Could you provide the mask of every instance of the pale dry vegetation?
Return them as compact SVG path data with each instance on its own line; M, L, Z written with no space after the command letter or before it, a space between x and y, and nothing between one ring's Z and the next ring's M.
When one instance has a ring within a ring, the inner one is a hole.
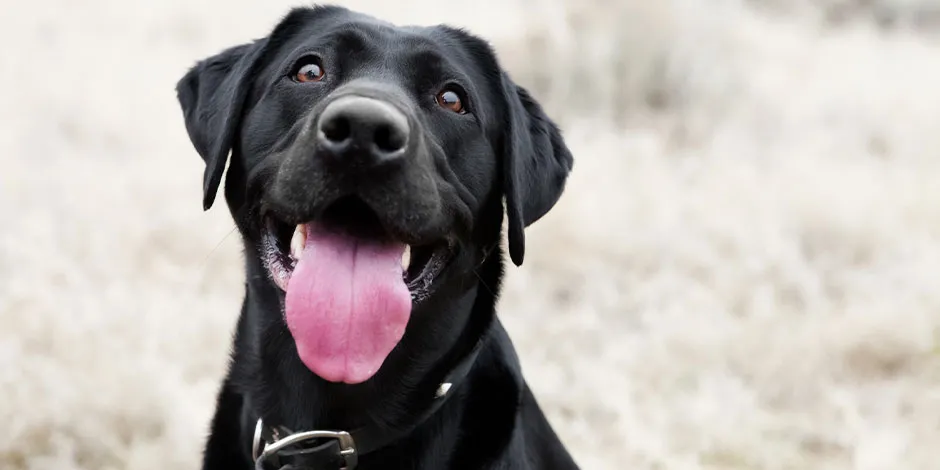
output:
M508 68L539 97L564 126L577 160L569 189L557 209L530 230L526 265L511 270L500 312L518 346L528 377L555 426L585 469L940 469L935 447L940 440L940 66L940 40L927 27L940 5L936 1L678 0L472 2L356 0L346 3L401 22L450 22L491 37ZM0 23L2 95L0 103L0 469L156 469L195 468L241 295L240 246L223 205L205 215L200 209L201 163L187 141L172 87L194 60L264 33L291 4L283 1L9 2ZM833 21L831 10L853 11L848 21ZM879 16L898 18L888 28Z

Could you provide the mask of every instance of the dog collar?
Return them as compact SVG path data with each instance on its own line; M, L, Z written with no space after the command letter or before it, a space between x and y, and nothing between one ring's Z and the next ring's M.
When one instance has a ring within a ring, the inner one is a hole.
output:
M465 379L489 336L489 325L474 347L451 371L438 386L426 409L411 423L390 431L386 428L367 426L350 431L322 430L295 432L281 426L270 426L258 418L252 442L252 454L256 470L279 470L288 468L298 470L353 470L357 467L359 456L378 450L408 435L437 411L446 401L455 387Z

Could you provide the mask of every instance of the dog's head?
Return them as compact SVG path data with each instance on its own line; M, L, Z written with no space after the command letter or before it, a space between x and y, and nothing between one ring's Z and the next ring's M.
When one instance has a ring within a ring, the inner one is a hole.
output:
M212 206L230 153L225 198L249 250L281 292L286 320L305 365L326 380L356 384L372 377L401 338L414 310L419 314L423 303L470 278L488 251L499 243L505 197L510 257L519 266L524 258L524 228L544 215L560 197L573 160L557 128L531 96L508 77L485 42L461 30L445 27L399 27L336 6L292 10L267 38L229 49L197 64L180 80L177 89L190 139L205 162L203 208Z

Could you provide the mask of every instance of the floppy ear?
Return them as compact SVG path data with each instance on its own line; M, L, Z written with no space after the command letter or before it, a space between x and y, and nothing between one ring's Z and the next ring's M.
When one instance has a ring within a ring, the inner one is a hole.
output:
M524 229L546 214L555 204L561 195L573 164L573 158L556 124L548 118L541 107L523 87L517 85L504 73L502 78L504 98L507 104L506 127L503 154L503 184L508 220L508 240L510 257L515 265L520 266L523 261L525 249Z
M184 114L186 128L192 144L205 162L203 208L207 211L212 205L221 181L227 159L242 117L242 112L254 74L254 70L266 42L266 40L233 47L198 63L188 71L176 86L178 99Z

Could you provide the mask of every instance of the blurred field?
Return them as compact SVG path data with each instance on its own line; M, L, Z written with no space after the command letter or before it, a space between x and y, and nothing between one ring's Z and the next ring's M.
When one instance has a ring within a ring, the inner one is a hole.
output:
M559 432L585 469L940 469L940 189L940 33L940 0L641 0L499 1L359 0L344 3L398 22L462 24L491 39L517 80L529 86L563 125L577 160L569 189L555 210L531 229L525 266L511 270L500 312L521 353L526 374ZM266 33L293 2L228 1L4 0L0 28L0 237L0 469L86 470L195 468L242 294L239 243L223 205L205 214L200 209L201 162L187 140L173 90L175 82L195 60Z

